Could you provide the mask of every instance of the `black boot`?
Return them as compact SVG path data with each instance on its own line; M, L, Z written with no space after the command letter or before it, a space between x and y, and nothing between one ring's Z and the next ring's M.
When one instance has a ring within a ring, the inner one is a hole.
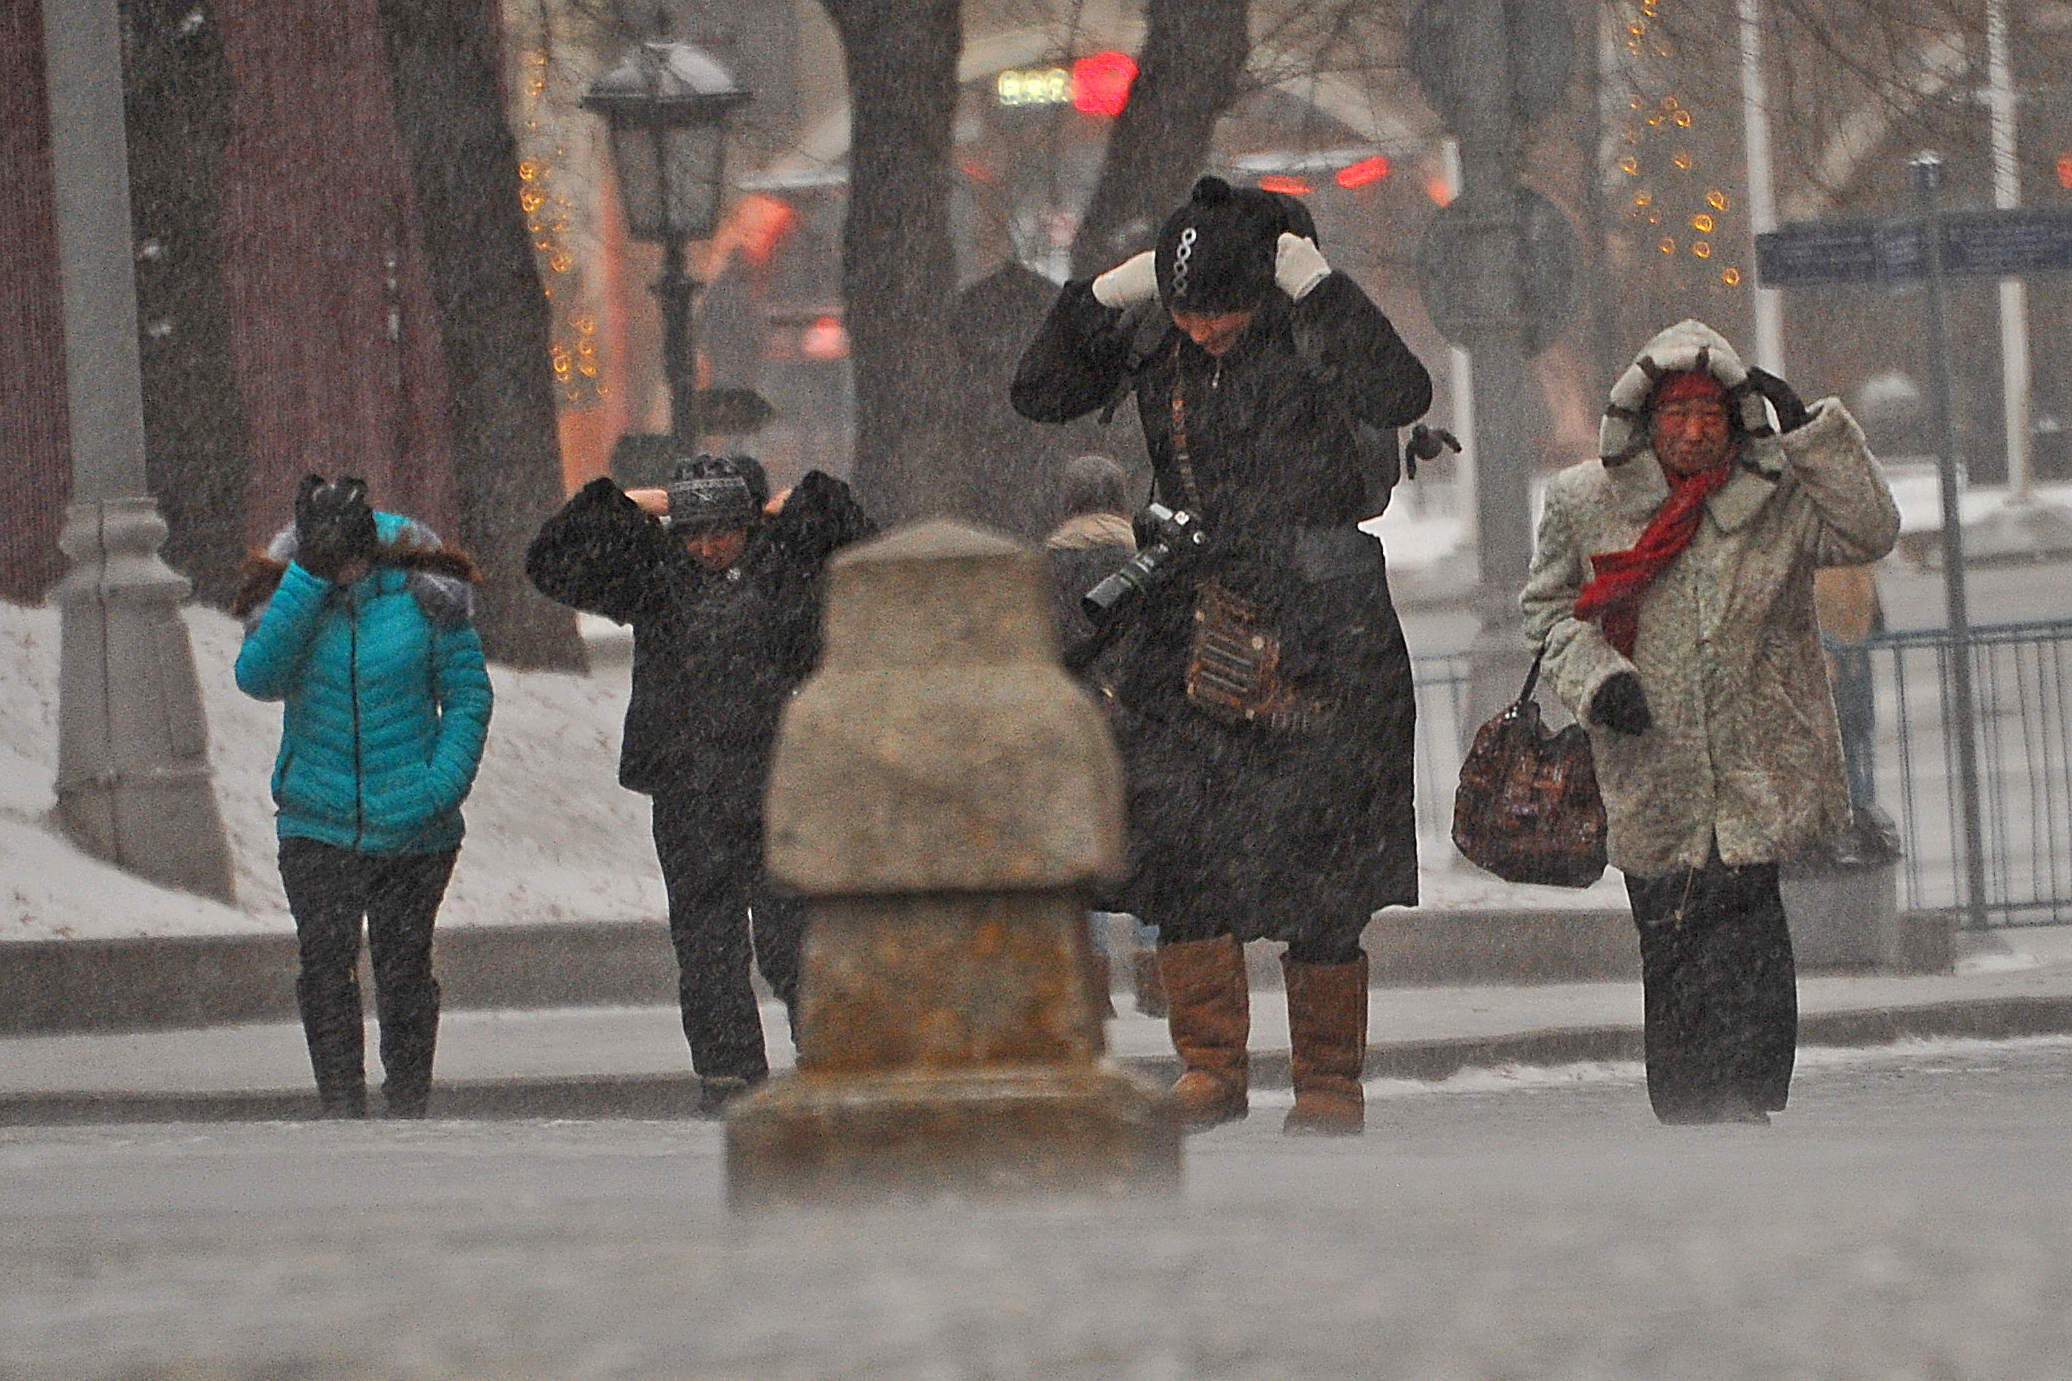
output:
M453 852L381 860L374 865L368 917L368 939L374 974L384 1076L383 1095L388 1117L419 1118L426 1116L440 1013L440 989L432 970L432 938L437 908L453 865Z
M297 996L323 1117L341 1119L367 1117L367 1092L364 1069L364 1033L356 974L349 969L341 976L312 977L306 970L297 980Z

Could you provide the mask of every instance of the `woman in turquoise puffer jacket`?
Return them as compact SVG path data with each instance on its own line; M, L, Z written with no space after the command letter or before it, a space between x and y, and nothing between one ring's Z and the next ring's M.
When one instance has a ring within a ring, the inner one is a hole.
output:
M250 564L235 608L248 622L235 673L239 688L257 698L284 702L283 736L273 776L282 875L299 940L298 1000L324 1113L348 1118L366 1115L362 1014L356 967L363 918L374 971L386 1107L392 1116L422 1116L427 1106L440 994L430 966L431 930L464 833L461 808L481 760L493 698L479 639L469 623L474 564L414 520L369 508L364 481L309 476L297 494L296 523Z

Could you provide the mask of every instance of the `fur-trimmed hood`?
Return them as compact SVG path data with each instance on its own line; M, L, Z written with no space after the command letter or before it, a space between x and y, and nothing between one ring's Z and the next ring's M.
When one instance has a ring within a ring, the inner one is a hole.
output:
M1741 442L1740 464L1774 478L1782 469L1782 448L1763 398L1749 379L1747 367L1730 343L1702 320L1687 319L1659 332L1645 345L1612 388L1600 428L1599 457L1607 467L1620 467L1644 454L1653 457L1648 435L1647 405L1658 380L1668 374L1689 371L1708 372L1728 390L1730 414Z
M377 512L376 519L380 540L373 564L406 570L409 589L428 619L443 627L453 627L470 621L473 610L473 588L480 580L479 568L467 551L444 544L430 527L401 515ZM276 534L263 552L252 552L245 562L231 611L250 629L256 626L298 548L296 530L291 526Z
M1723 530L1738 530L1769 500L1786 471L1784 443L1772 424L1765 399L1756 391L1743 361L1722 335L1701 321L1687 319L1658 333L1643 348L1612 389L1601 427L1599 452L1615 507L1627 518L1645 522L1669 496L1669 485L1649 440L1648 403L1659 378L1683 371L1706 371L1727 388L1730 425L1738 445L1733 477L1704 501L1707 509ZM1828 400L1813 407L1840 406Z

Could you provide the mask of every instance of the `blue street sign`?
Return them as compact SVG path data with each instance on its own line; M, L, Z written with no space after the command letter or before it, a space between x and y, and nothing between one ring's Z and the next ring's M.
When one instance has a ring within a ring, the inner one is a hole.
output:
M1921 220L1911 218L1886 220L1839 219L1794 223L1756 237L1758 282L1766 289L1908 281L1925 277L1928 268ZM2072 215L2057 211L1997 210L1949 213L1943 216L1943 268L1949 275L1996 278L2072 269Z

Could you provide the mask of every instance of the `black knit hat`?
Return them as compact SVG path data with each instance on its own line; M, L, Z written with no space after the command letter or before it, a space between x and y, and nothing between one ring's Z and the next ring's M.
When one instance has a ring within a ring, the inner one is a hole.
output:
M1154 262L1160 296L1169 309L1214 314L1254 307L1273 286L1278 236L1285 230L1315 239L1315 227L1306 207L1286 196L1254 188L1234 188L1220 178L1205 175L1195 185L1189 201L1167 217L1158 237Z
M674 462L667 487L670 529L683 532L728 530L748 527L758 516L767 497L767 481L760 463L745 455L719 456L704 454Z

